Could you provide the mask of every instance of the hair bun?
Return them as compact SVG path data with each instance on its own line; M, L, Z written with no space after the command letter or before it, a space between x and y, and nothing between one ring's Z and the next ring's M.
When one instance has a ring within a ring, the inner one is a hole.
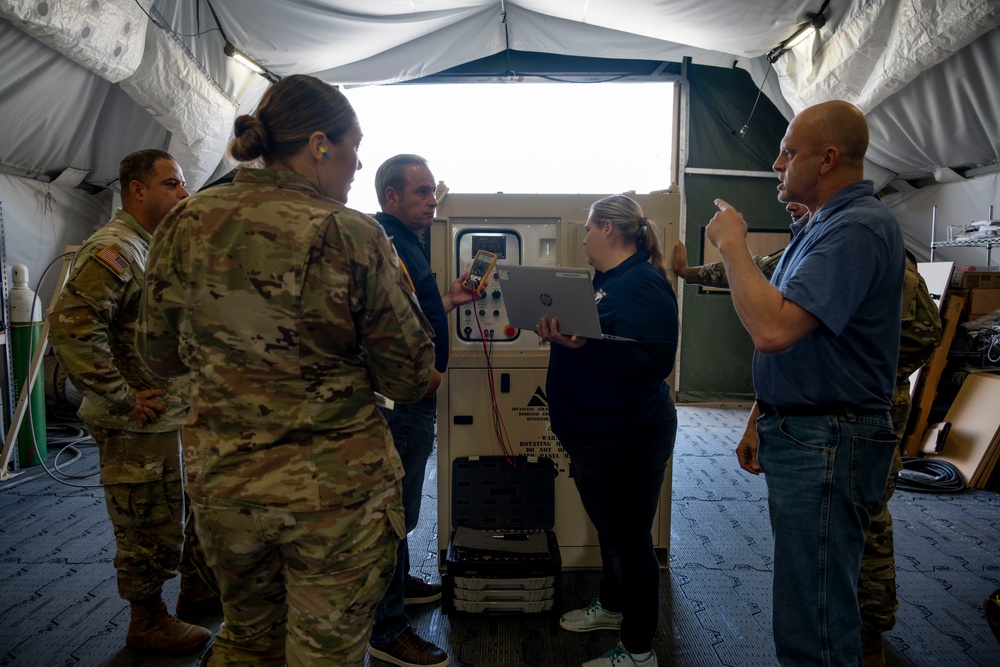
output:
M256 116L244 114L236 118L234 125L234 139L230 147L230 153L233 158L241 162L247 162L255 160L266 153L269 141L268 133L262 122Z

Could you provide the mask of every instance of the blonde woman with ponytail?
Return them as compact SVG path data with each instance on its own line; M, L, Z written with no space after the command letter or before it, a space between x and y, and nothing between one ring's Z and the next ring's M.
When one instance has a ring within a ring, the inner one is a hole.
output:
M580 498L598 533L602 557L603 576L598 597L585 607L566 612L559 621L562 628L574 632L620 630L620 642L600 657L585 663L585 667L639 666L652 667L658 664L653 642L659 611L659 565L653 548L651 530L668 461L673 450L677 424L675 408L665 379L673 368L678 338L677 300L669 280L653 222L647 219L638 203L624 195L612 195L595 202L589 211L584 242L590 264L595 268L594 291L603 333L633 339L633 343L561 335L557 319L540 321L535 333L552 344L547 379L547 390L552 428L571 459Z

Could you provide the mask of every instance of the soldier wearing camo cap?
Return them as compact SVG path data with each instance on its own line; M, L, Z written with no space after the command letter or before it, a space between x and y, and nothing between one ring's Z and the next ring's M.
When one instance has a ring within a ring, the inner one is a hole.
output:
M858 597L862 621L862 647L865 667L880 667L886 664L882 637L882 633L893 628L898 607L894 561L893 528L888 503L894 492L902 461L897 448L881 502L870 510L871 521L865 533L865 543L858 586ZM896 435L902 442L911 408L909 376L927 362L942 338L942 326L938 309L917 269L915 258L907 251L905 265L899 362L890 415ZM674 273L688 283L712 287L729 287L724 265L722 261L698 266L688 266L685 244L679 243L674 247L673 266ZM785 250L781 249L766 256L755 256L754 260L765 277L769 280ZM804 227L808 221L808 210L800 204L790 202L786 207L792 218L792 226ZM743 438L757 437L752 428L748 428Z
M405 532L400 494L403 469L385 422L376 407L376 392L400 402L416 402L432 389L434 354L430 326L422 315L385 232L372 218L344 206L359 161L360 125L350 104L337 88L307 75L285 76L265 93L256 114L237 117L231 155L243 163L262 159L265 168L240 168L232 183L209 188L184 201L165 219L151 246L139 347L151 369L163 376L191 373L192 410L181 435L197 532L221 592L225 621L205 662L210 665L362 665L374 611L392 576L397 544Z
M76 254L73 270L48 318L50 342L58 359L84 397L79 414L98 445L101 481L116 540L115 565L120 596L131 603L126 647L174 654L198 651L211 637L209 630L180 621L169 614L161 598L163 582L183 572L177 612L197 613L201 602L210 608L213 592L201 581L190 561L190 549L183 550L184 507L178 432L187 412L187 379L162 380L151 373L135 352L135 338L142 285L151 235L173 205L188 196L181 167L167 152L151 149L131 153L120 162L121 206L112 220L90 237Z

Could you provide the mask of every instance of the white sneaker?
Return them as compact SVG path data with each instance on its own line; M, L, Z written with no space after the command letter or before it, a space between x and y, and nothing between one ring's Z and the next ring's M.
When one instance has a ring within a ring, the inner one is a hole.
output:
M658 667L659 664L654 650L650 654L646 659L637 662L620 642L616 647L608 651L598 658L583 663L583 667Z
M612 612L605 609L598 599L594 599L586 608L569 611L561 617L559 623L562 628L572 632L588 632L600 630L616 630L620 629L622 618L621 612Z

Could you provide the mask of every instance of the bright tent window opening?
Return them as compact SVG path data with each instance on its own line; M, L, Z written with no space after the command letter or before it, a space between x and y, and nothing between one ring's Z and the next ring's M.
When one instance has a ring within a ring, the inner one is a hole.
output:
M451 193L564 194L611 194L632 191L642 194L669 188L674 179L674 83L524 83L382 86L351 88L344 91L359 117L363 133L360 155L363 167L356 176L349 195L348 206L370 214L379 210L373 181L379 164L399 153L415 153L426 158L436 179L445 183Z

